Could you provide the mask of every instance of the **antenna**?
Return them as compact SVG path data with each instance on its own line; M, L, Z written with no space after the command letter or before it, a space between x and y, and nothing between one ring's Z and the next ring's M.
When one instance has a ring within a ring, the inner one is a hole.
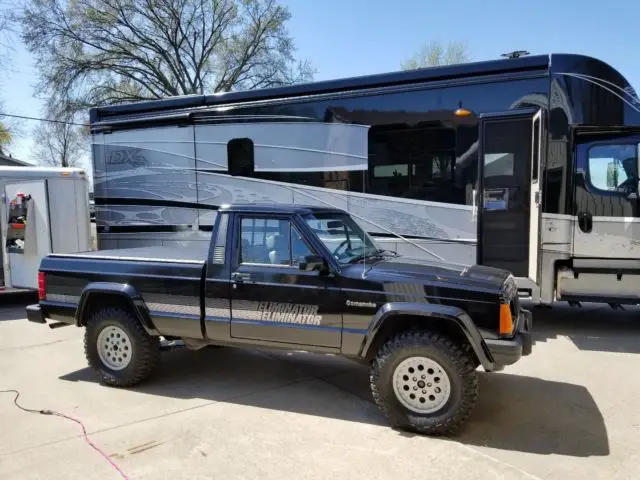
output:
M501 54L501 56L506 58L513 59L528 55L531 53L525 50L517 50L510 52Z

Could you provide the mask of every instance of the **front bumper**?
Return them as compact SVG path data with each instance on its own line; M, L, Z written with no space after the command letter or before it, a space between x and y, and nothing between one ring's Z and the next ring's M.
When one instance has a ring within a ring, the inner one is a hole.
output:
M532 324L532 312L521 308L517 324L517 331L513 338L509 339L484 339L494 361L494 370L500 370L506 366L516 363L521 357L531 354L533 346L533 339L531 334Z
M40 304L33 304L35 305L30 305L26 307L27 318L29 320L27 321L43 324L47 323L41 308Z

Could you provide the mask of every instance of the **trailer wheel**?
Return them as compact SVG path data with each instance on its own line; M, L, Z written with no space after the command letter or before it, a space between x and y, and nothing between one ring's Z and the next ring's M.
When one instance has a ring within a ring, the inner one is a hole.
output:
M84 340L85 355L90 366L103 384L118 387L128 387L140 383L151 375L157 365L159 357L159 339L149 335L131 312L121 308L106 308L94 312L88 321L86 326Z
M371 366L370 385L374 400L392 427L429 435L441 435L454 433L466 422L474 408L478 397L478 385L474 361L468 351L456 342L442 335L426 331L407 331L396 335L381 347Z

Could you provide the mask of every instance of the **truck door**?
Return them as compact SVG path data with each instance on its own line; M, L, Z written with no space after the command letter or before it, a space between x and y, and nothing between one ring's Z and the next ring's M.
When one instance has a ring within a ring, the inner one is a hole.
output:
M318 271L300 271L299 266L300 260L313 252L299 234L294 222L288 217L243 214L235 216L234 224L236 244L233 249L231 272L231 337L289 344L336 348L340 347L342 334L341 295L333 276L320 275Z
M37 274L42 258L51 252L50 221L46 179L34 181L6 184L3 192L5 209L5 214L2 220L3 236L3 243L2 247L5 255L5 282L7 287L37 289Z
M639 164L640 132L630 131L626 133L610 134L603 133L596 135L585 132L576 134L575 175L575 213L573 247L574 265L586 268L590 266L599 270L640 270L640 231ZM606 259L617 259L613 263Z
M477 221L478 232L477 263L509 270L519 279L519 285L529 284L533 287L538 283L539 230L541 195L540 169L543 162L543 121L542 110L522 110L518 111L484 115L480 117L479 186Z

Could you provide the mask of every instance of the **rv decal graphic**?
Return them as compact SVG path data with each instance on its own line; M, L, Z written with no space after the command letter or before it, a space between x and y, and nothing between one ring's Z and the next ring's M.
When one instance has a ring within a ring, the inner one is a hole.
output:
M322 315L318 315L318 305L295 304L275 302L260 302L257 307L260 314L259 319L262 321L311 325L320 325L322 320Z
M148 161L145 157L142 149L124 148L110 151L107 157L106 162L107 165L127 165L133 168L137 168L145 166L148 166Z

